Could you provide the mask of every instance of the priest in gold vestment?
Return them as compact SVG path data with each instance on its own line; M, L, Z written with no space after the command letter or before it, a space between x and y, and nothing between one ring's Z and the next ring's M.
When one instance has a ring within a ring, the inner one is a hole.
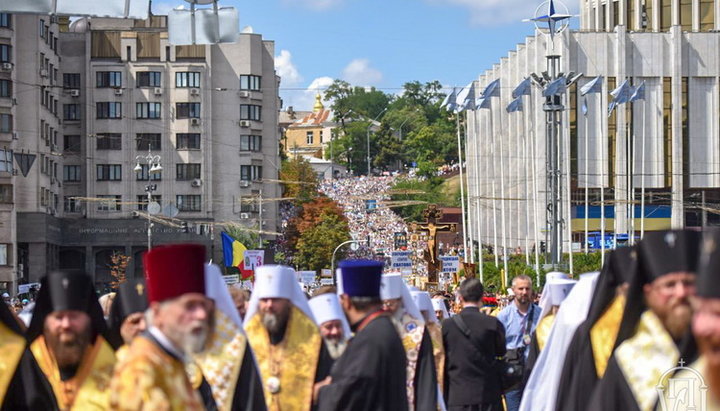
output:
M75 271L52 272L41 280L41 287L27 335L31 351L52 389L58 406L62 410L105 410L108 406L110 380L115 362L115 353L105 337L106 328L101 308L94 290L92 279L84 273Z
M298 284L295 271L288 266L261 266L255 270L255 283L244 324L248 339L256 357L265 393L265 399L268 409L274 411L306 411L312 408L314 384L328 377L332 364L332 360L325 346L306 298Z
M185 244L156 247L144 255L147 294L149 303L147 331L133 340L124 359L115 369L110 390L110 409L125 410L205 410L204 398L212 398L206 383L204 395L192 385L186 373L186 366L192 354L202 351L212 330L213 302L205 296L204 266L205 249L202 245Z

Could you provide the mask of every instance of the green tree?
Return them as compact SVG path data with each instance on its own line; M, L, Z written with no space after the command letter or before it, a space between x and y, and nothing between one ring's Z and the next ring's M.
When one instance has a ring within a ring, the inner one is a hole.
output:
M265 244L260 242L263 240L258 232L257 226L249 228L244 227L238 224L230 224L223 226L226 233L237 240L249 249L254 249L257 247L262 248Z
M320 217L320 223L302 233L297 243L297 250L295 261L298 268L318 271L324 268L330 268L332 255L335 248L341 243L350 239L349 230L347 221L332 213L323 213ZM341 260L344 256L341 249L335 257Z
M284 196L294 198L294 204L300 204L309 201L317 194L318 188L318 184L317 177L309 161L301 157L282 162L280 173L280 178L283 182L284 186Z

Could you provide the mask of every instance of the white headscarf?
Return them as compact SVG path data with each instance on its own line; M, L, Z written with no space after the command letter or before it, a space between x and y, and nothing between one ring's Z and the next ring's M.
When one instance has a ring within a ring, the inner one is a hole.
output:
M290 267L278 265L264 265L255 269L255 282L250 300L248 306L244 323L248 324L250 320L257 312L260 298L281 298L288 299L293 305L299 309L314 322L315 320L307 299L298 282L295 270Z
M349 324L343 310L340 305L339 299L337 295L332 293L327 293L316 296L309 300L309 305L315 317L317 326L320 326L327 321L340 320L343 328L343 339L347 341L352 335Z
M390 273L382 275L380 291L380 296L382 300L396 299L401 298L404 306L404 311L410 316L424 324L424 319L418 308L415 304L408 288L404 282L400 273Z
M215 308L222 311L228 317L240 328L240 332L244 334L243 324L228 288L223 278L219 266L212 264L205 265L205 285L206 289L205 293L207 297L215 300Z
M556 398L566 354L568 348L577 328L587 317L593 293L599 273L594 272L581 275L579 280L560 307L548 337L547 341L534 366L525 389L520 407L520 411L541 410L554 410L556 405Z
M422 314L425 310L424 319L427 323L428 322L438 323L439 321L435 313L435 310L429 294L428 292L424 291L411 291L411 295L416 305Z
M570 293L577 282L576 280L566 279L556 279L546 283L544 287L542 297L540 303L541 313L538 319L539 320L549 314L553 306L561 306L561 304Z
M434 298L430 300L435 311L442 311L443 315L443 319L447 319L450 318L450 317L444 298Z

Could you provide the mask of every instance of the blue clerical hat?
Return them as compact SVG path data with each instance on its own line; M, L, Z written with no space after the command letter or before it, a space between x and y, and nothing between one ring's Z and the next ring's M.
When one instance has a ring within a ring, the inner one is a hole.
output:
M383 269L383 263L378 261L368 260L344 260L339 263L340 279L339 283L340 287L339 293L354 297L379 297L380 293L380 289L381 277Z

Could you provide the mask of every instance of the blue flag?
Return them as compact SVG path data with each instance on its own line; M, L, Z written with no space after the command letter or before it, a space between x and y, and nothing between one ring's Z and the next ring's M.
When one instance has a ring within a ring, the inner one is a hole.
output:
M602 92L602 76L598 76L590 81L580 88L580 93L583 97L588 94L598 93Z
M512 92L512 98L515 99L524 95L530 95L531 91L531 81L530 77L528 77L521 82Z
M627 79L622 82L622 84L615 89L610 93L614 98L613 102L617 104L623 104L628 102L630 98L633 93L633 89L630 85Z
M554 80L547 85L543 91L543 97L555 96L563 94L566 90L567 84L566 78L563 76L555 80Z
M522 97L519 97L515 99L506 107L506 112L511 113L521 111L523 110L523 106Z
M588 110L587 99L588 98L584 97L581 109L584 116L587 116Z
M467 109L473 108L473 104L475 101L475 93L474 82L472 82L457 94L456 101L456 111L461 112Z
M491 99L489 98L480 97L476 99L476 109L490 109L491 105Z
M501 80L497 79L487 85L482 94L482 97L485 98L496 97L500 97L500 81Z
M642 81L640 85L635 88L629 100L629 102L633 102L639 100L644 100L645 98L645 81Z
M456 90L457 89L453 88L451 93L447 95L440 105L441 108L445 108L449 111L454 111L456 107Z

